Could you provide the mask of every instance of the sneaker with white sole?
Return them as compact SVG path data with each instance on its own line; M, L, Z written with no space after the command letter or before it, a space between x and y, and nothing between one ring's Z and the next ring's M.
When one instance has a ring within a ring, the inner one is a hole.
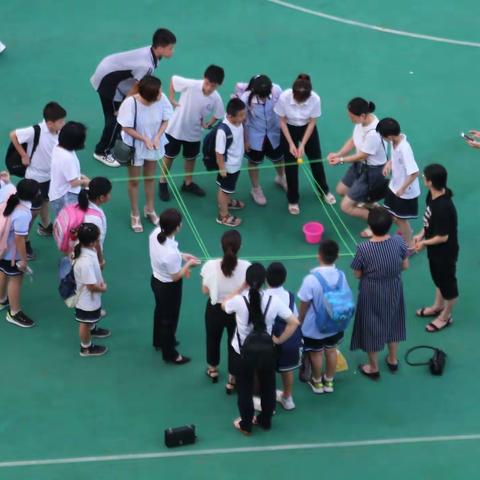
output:
M263 206L267 204L267 200L265 196L261 187L260 186L258 187L253 187L251 190L251 195L255 203L260 206Z
M276 175L274 180L275 184L279 186L281 188L286 192L288 188L287 185L286 175L280 176L281 175Z
M113 167L115 168L120 167L120 163L110 154L99 154L95 153L94 152L93 157L100 162L109 167Z
M327 380L324 376L323 381L323 389L324 393L333 393L334 391L334 383L333 379L331 380Z
M324 392L324 386L321 380L320 382L311 379L308 383L312 390L315 394L323 394Z
M0 311L2 311L10 307L8 298L7 297L4 301L0 301Z
M100 356L106 354L108 350L109 349L105 346L91 344L89 347L85 347L81 346L80 349L80 356L84 357L95 356Z
M9 309L8 310L6 316L6 318L7 322L11 323L23 328L30 328L34 326L36 323L25 314L21 311L17 312L14 316Z
M111 334L110 330L98 327L97 325L92 331L91 329L91 336L95 338L106 338L111 336Z
M337 201L334 195L330 192L328 194L324 195L324 200L327 204L332 205L336 204Z
M281 390L277 390L276 393L276 401L281 404L284 409L287 410L291 410L295 409L295 404L292 396L286 397L284 397L283 393Z

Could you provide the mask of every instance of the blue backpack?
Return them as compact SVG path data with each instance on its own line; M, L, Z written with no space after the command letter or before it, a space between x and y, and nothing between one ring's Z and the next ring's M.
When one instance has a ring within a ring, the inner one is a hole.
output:
M344 273L339 271L339 278L336 284L331 288L322 275L318 272L312 273L322 287L323 293L323 301L320 310L316 311L316 324L322 334L334 334L338 332L343 331L347 328L355 312L355 305L352 292L346 281Z
M231 145L233 141L233 135L231 130L229 126L222 122L220 122L204 137L203 142L202 150L203 156L203 161L207 171L218 171L218 166L216 158L216 152L215 148L217 131L220 130L224 131L226 138L226 147L224 156L226 164L227 160L227 152Z

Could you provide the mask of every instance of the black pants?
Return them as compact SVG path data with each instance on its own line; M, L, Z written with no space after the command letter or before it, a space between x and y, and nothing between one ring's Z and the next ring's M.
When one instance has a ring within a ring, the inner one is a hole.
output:
M182 293L182 279L176 282L164 283L152 276L151 281L151 286L155 299L154 323L153 332L153 345L157 348L161 348L164 360L168 361L175 360L179 354L175 348L176 334L180 312Z
M319 135L316 126L305 147L305 153L309 161L311 170L316 183L316 188L322 196L330 192L322 162L310 163L313 160L318 160L322 158ZM293 165L285 166L285 171L287 183L287 198L289 204L297 204L299 200L299 195L298 166L295 162ZM296 146L300 143L307 127L306 125L300 127L287 124L291 136L293 141ZM281 139L284 152L285 163L288 164L297 161L290 153L288 143L283 134Z
M254 413L253 399L255 378L258 380L262 411L257 417L258 424L268 430L271 426L271 421L275 406L276 398L275 371L273 367L267 370L251 369L244 363L239 354L234 351L232 354L234 366L233 372L236 376L237 396L237 402L239 411L241 418L241 429L251 432Z
M100 99L104 115L104 122L105 122L101 138L95 149L95 153L102 155L109 153L113 146L117 137L120 133L120 129L116 119L115 113L118 112L121 102L114 101L99 94Z
M228 339L228 369L229 373L232 373L232 355L233 349L231 346L231 341L235 332L236 327L235 314L228 314L221 309L221 304L212 305L209 298L207 304L205 314L206 336L206 355L208 365L217 367L220 362L220 354L221 342L224 330L227 329Z

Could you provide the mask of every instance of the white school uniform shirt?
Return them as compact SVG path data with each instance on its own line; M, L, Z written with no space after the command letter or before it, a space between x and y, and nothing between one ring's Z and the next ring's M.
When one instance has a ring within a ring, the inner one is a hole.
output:
M367 165L372 166L378 166L383 165L387 162L386 151L386 146L379 133L376 131L376 127L379 122L377 117L373 116L374 120L368 125L364 127L361 123L354 126L352 137L357 153L362 152L368 154L366 161Z
M91 84L99 94L109 99L120 102L124 99L136 82L141 80L146 75L150 75L157 67L160 60L155 57L150 46L140 48L110 55L104 58L99 64L90 80Z
M265 295L270 295L276 297L283 303L288 307L290 307L290 295L288 291L282 286L274 288L267 288L265 291ZM298 310L294 301L293 310L293 314L298 317ZM295 295L294 298L295 300Z
M227 301L224 306L225 312L229 314L236 313L236 321L237 327L231 343L234 350L240 355L240 349L238 340L238 336L242 345L249 334L253 329L253 324L249 322L249 312L243 297L248 298L248 290L245 290L242 295L238 295ZM271 298L270 304L265 317L266 330L271 335L274 323L277 316L285 320L289 319L293 314L289 307L276 297L268 295L264 292L261 292L261 306L262 312L265 312L269 299Z
M106 216L103 210L93 202L89 201L88 208L97 211L101 216L93 215L87 213L84 218L84 223L90 223L95 224L99 228L100 232L100 243L103 251L103 247L107 232L107 221Z
M392 176L389 185L390 190L395 194L402 186L409 175L419 172L419 168L415 160L411 146L407 140L406 135L401 134L402 139L400 143L395 147L392 146L391 156L392 164ZM399 198L408 199L412 199L420 196L420 186L418 176L409 186L404 194Z
M223 303L225 299L235 291L239 289L245 281L246 275L246 271L250 265L250 262L239 259L235 269L230 277L226 277L221 270L221 265L222 259L214 259L206 262L203 266L200 273L202 280L202 285L209 289L210 300L212 305Z
M209 117L214 117L220 119L224 117L225 113L223 102L217 90L208 96L203 93L203 80L188 79L180 76L174 75L172 78L172 82L175 92L182 92L178 101L179 105L176 107L168 126L166 132L174 138L178 140L190 142L200 142L202 135L202 122Z
M15 193L16 193L16 187L13 183L9 182L10 183L6 183L2 180L0 180L0 203L2 203L6 202L11 195Z
M148 138L153 141L153 139L160 129L162 122L168 121L173 113L173 109L169 101L163 93L160 99L148 106L143 104L139 99L139 95L132 96L124 100L119 109L117 121L122 127L134 128L135 112L135 100L137 107L137 113L135 130L139 134ZM164 148L167 142L165 135L162 135L159 149L148 150L143 141L135 139L135 158L138 160L157 160L163 157L165 152ZM122 130L121 137L125 144L133 146L133 138Z
M51 158L54 147L58 144L58 133L51 133L47 126L45 120L39 123L40 131L39 141L36 149L32 157L31 152L33 148L34 136L34 127L32 126L15 130L15 133L20 144L27 143L27 152L30 157L30 165L26 168L25 178L35 180L41 184L50 180L51 162Z
M51 177L49 191L49 200L51 201L56 200L62 197L68 192L79 194L82 186L72 187L70 182L81 177L80 163L75 151L69 151L57 145L53 150L51 164Z
M275 113L281 117L285 117L288 124L294 126L303 126L307 124L311 118L319 118L321 115L321 99L316 93L312 91L310 97L304 102L299 104L294 100L292 88L290 88L282 92L274 108Z
M95 311L101 308L101 292L92 292L88 290L87 285L99 284L103 282L103 279L96 250L83 247L80 256L74 262L74 275L79 295L76 308L86 311Z
M181 253L178 248L178 243L172 238L167 237L164 243L162 244L158 241L157 237L161 230L159 226L152 231L149 237L149 245L150 259L153 276L158 280L164 283L169 283L173 282L172 275L178 273L182 267L182 258Z
M15 245L15 235L27 237L29 233L29 228L32 217L31 210L31 202L20 200L19 205L18 204L10 215L11 225L7 240L7 251L2 259L7 260L20 260L20 255Z
M227 157L225 167L226 172L232 174L237 172L241 169L244 153L244 133L243 124L237 126L232 124L225 115L223 122L232 130L233 140L227 152ZM215 151L220 154L225 155L226 147L226 133L219 129L216 135Z

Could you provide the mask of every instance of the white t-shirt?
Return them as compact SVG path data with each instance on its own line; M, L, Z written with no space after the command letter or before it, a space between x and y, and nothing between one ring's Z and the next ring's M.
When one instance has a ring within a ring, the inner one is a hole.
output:
M79 293L79 297L76 306L76 308L86 311L94 311L101 308L101 292L92 292L87 289L86 285L99 284L103 282L103 279L98 259L97 253L94 249L86 248L82 248L81 254L75 262L74 265L74 275Z
M265 295L269 296L269 295L277 297L279 300L287 306L290 307L290 295L288 291L282 285L281 287L271 288L267 288L265 291ZM295 303L294 302L293 309L293 314L298 317L298 310Z
M366 161L367 165L374 166L384 165L387 161L386 154L386 146L378 132L376 132L376 127L379 122L377 117L373 116L374 120L369 125L364 126L360 123L355 125L352 137L357 153L362 152L368 154Z
M243 297L248 298L248 290L245 290L242 295L238 295L229 300L225 304L225 312L229 314L236 313L236 320L237 328L232 340L231 345L236 352L240 355L240 350L238 342L238 335L242 344L243 344L247 336L253 329L253 324L249 322L249 312ZM280 300L275 296L270 296L262 292L261 306L262 312L265 312L266 307L270 298L271 298L270 304L267 312L265 316L265 321L267 332L271 335L274 323L277 316L287 321L293 314L291 310Z
M7 240L7 250L3 258L5 260L20 260L20 254L16 248L15 241L15 235L28 237L30 224L32 219L31 208L31 202L20 200L19 205L18 204L10 215L11 224Z
M39 122L40 130L39 142L33 156L30 155L33 148L34 136L34 127L32 126L15 130L15 133L20 144L27 143L27 153L31 156L30 161L30 165L26 168L25 178L35 180L40 183L46 182L50 180L51 161L52 152L54 148L58 143L58 134L54 134L50 132L45 121Z
M100 243L103 251L103 247L107 232L107 221L106 216L103 210L98 206L94 203L90 201L88 207L90 209L94 210L98 212L100 216L88 214L85 215L84 219L84 223L90 223L95 224L99 228L100 232Z
M51 201L56 200L62 197L68 192L77 194L81 191L81 186L71 187L70 182L81 177L80 163L75 151L69 151L57 145L53 150L51 164L51 181L49 189L49 200Z
M149 245L150 259L153 276L158 280L164 283L169 283L173 282L172 275L177 273L181 270L182 264L182 260L181 253L178 248L178 243L172 238L167 237L164 243L162 244L158 241L157 237L160 232L160 227L156 227L149 236Z
M12 182L6 183L2 180L0 180L0 203L3 203L7 201L10 196L16 192L16 187Z
M221 98L217 90L208 96L203 93L203 80L188 79L183 77L174 75L172 78L172 82L175 92L181 92L180 98L178 102L179 106L176 107L166 132L177 140L192 142L197 142L201 140L202 132L202 121L212 116L218 119L223 118L225 114L224 106Z
M223 303L224 300L236 290L241 287L245 281L246 271L250 265L250 262L239 259L235 269L230 277L226 277L221 270L221 265L222 259L214 259L206 262L202 268L200 274L202 278L202 285L209 289L209 294L212 305Z
M226 172L233 174L241 169L244 153L244 133L243 124L238 126L234 125L225 117L223 121L229 127L232 132L233 140L227 152L227 157L225 167ZM220 154L224 155L226 150L226 136L225 132L219 129L217 131L216 138L215 151Z
M135 99L137 104L136 132L148 138L152 141L160 129L162 122L169 120L173 112L173 109L168 99L162 94L161 99L148 106L143 104L139 99L139 95L128 97L120 106L117 118L117 122L123 127L134 128L135 112ZM151 160L157 160L163 157L165 152L164 147L167 142L165 135L162 135L159 149L148 150L143 141L135 139L135 159L140 160L148 159ZM133 138L122 130L121 135L125 144L133 146Z
M389 185L390 190L395 194L402 186L409 175L419 172L419 168L415 160L411 146L407 140L406 136L402 134L402 140L396 147L392 147L391 159L392 161L392 176ZM420 196L420 187L418 177L409 185L404 195L400 198L407 199L412 199Z
M293 93L292 89L286 89L280 96L274 108L275 113L281 117L285 117L288 124L294 126L303 126L307 124L311 118L317 118L321 116L321 99L316 93L312 91L310 97L304 102L300 104L295 101L293 97Z

